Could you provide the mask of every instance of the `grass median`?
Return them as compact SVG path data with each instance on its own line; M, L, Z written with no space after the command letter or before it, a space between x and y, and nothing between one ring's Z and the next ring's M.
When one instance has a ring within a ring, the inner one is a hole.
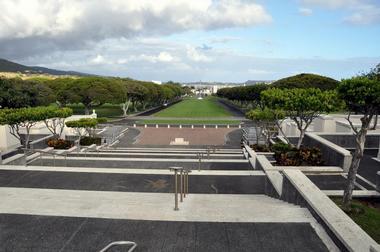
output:
M241 123L241 121L239 120L191 120L193 119L188 120L182 119L169 120L161 119L163 120L157 119L148 119L146 120L142 120L137 122L137 123L146 124L161 124L180 125L237 125Z
M234 116L227 109L218 102L218 98L214 97L207 97L201 100L194 98L189 98L184 100L157 113L152 116L157 117L165 117L186 118L210 118L227 117Z

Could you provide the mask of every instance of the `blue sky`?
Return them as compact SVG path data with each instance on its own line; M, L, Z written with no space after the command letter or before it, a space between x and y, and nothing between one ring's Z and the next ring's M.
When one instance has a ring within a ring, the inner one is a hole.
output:
M376 0L230 0L175 1L163 0L150 1L146 0L97 0L80 2L71 0L53 1L23 0L17 2L5 0L0 3L3 13L0 17L3 26L0 30L0 56L26 64L115 76L126 76L138 79L167 81L171 80L184 82L205 81L242 82L248 80L273 80L303 72L310 72L326 75L337 79L346 78L367 70L380 63L380 1Z

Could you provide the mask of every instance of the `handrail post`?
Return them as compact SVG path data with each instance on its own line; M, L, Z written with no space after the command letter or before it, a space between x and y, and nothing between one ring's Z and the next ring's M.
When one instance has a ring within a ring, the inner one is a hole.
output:
M174 210L177 211L179 210L178 205L178 170L182 168L178 167L170 167L170 171L174 171L174 185L175 205Z
M184 174L183 169L180 169L180 202L183 202L184 188L184 176L183 176Z
M199 173L201 170L202 154L201 153L198 153L198 158L199 159L198 162L199 160L198 169Z
M189 174L191 171L191 169L187 168L183 171L185 172L184 183L184 196L186 199L186 196L189 192Z

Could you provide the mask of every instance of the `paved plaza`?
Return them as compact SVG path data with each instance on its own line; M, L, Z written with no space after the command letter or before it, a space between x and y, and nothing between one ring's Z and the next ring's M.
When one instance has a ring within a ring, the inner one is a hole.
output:
M180 128L178 126L170 128L165 127L161 125L160 128L151 127L145 128L141 127L134 129L126 134L120 141L120 142L117 146L123 147L124 146L140 145L157 146L163 146L168 145L177 138L182 138L190 143L188 144L194 146L208 145L212 146L214 145L221 146L226 145L239 147L240 143L239 135L240 131L235 128L203 128L193 128L188 127Z

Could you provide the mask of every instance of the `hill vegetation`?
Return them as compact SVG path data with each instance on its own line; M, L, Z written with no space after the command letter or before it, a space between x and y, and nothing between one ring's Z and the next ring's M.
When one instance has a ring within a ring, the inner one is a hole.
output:
M11 73L19 75L18 77L23 77L33 75L46 75L63 76L61 75L70 76L88 76L89 74L82 73L73 71L66 71L51 69L43 67L33 66L27 66L3 59L0 59L0 69L1 75L8 77L17 77L12 75Z
M336 89L339 83L340 82L331 78L319 75L313 74L308 74L305 73L297 75L281 79L272 83L271 85L272 87L281 88L318 88L322 90L329 90Z

